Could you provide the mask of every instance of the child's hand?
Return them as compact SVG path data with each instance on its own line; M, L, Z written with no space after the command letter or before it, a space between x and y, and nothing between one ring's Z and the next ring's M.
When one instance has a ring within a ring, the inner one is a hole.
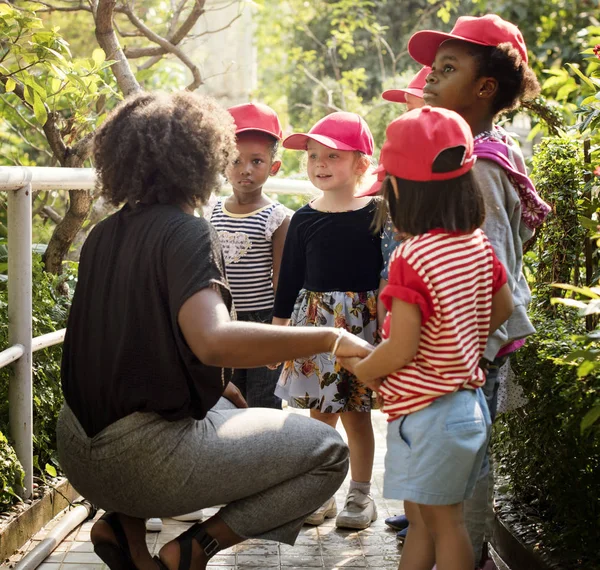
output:
M369 380L361 380L361 379L357 377L358 381L360 382L375 392L378 392L379 389L383 380L384 379L380 378Z
M238 408L248 408L248 404L240 391L232 382L229 382L224 391L222 395L232 403Z
M276 370L281 364L281 362L278 363L270 364L266 366L269 370Z
M337 360L341 365L343 367L353 374L355 374L354 369L355 365L362 359L358 357L339 357L338 355Z

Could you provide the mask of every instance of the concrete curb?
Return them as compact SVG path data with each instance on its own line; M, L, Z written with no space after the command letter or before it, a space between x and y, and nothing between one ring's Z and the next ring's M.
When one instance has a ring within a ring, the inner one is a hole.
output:
M494 518L491 544L493 548L502 560L510 569L517 570L553 570L551 565L547 563L536 553L529 547L524 544L514 536L506 524L497 517Z
M72 502L78 498L79 494L71 485L67 479L63 479L56 487L39 499L35 501L10 522L0 533L0 564L5 561L11 556L44 526L56 516Z

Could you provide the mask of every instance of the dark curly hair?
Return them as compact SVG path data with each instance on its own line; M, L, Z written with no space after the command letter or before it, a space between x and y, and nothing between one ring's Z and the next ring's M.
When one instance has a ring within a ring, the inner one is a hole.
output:
M469 53L477 60L478 68L478 77L494 77L498 83L498 88L492 106L492 111L497 114L515 109L521 101L534 99L540 93L540 86L534 72L522 58L519 52L509 43L504 43L497 46L483 46L469 43Z
M129 97L116 107L95 134L93 155L101 194L108 202L116 206L126 202L133 207L140 203L156 204L196 205L198 201L205 203L218 184L218 177L224 170L228 161L236 152L233 120L230 114L213 99L188 92L180 92L171 94L142 92Z

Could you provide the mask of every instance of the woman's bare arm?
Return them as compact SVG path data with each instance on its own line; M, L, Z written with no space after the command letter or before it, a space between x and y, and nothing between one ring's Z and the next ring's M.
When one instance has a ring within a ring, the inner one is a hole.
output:
M331 351L341 330L329 327L286 327L257 323L231 321L228 310L218 290L207 288L196 293L183 304L179 312L178 321L184 337L190 348L199 359L207 365L240 368L255 367ZM365 341L344 331L336 353L340 356L366 356L373 348Z

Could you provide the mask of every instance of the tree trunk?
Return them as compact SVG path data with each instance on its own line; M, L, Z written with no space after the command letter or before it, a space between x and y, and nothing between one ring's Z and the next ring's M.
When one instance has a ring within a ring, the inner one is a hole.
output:
M64 218L56 227L50 240L44 256L44 260L46 271L56 274L62 273L62 264L71 246L89 213L94 199L91 192L83 190L71 190L69 193L69 207Z

